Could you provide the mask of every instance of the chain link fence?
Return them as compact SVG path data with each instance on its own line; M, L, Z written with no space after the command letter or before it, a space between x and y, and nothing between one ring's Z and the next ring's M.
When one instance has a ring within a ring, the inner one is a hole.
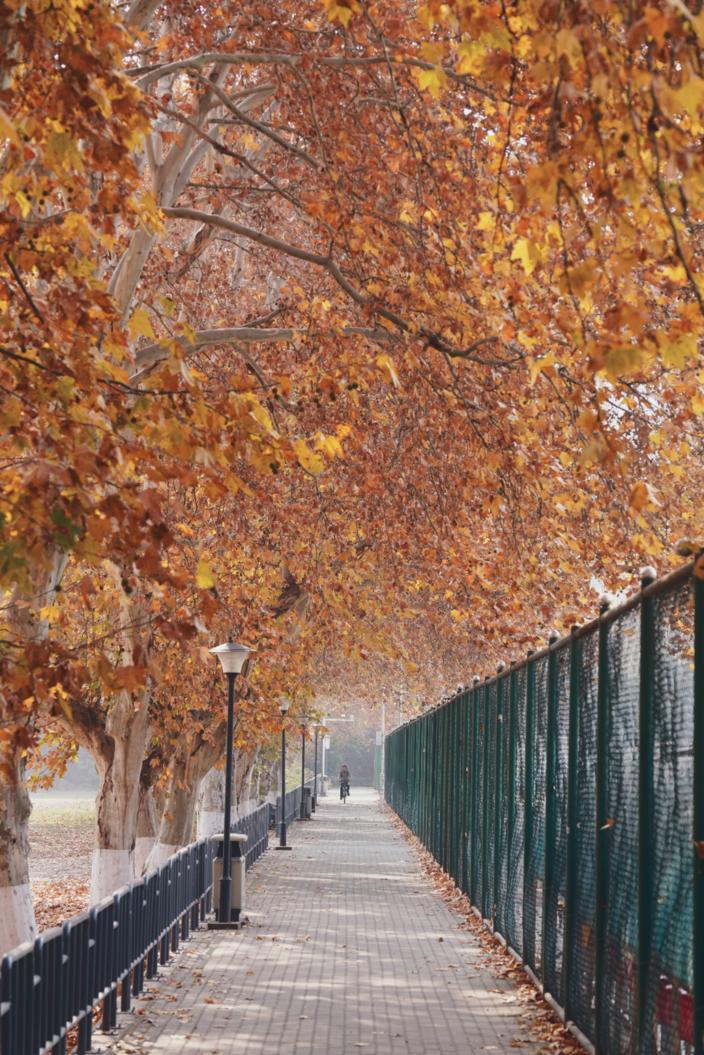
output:
M388 735L385 752L387 801L470 898L476 910L525 965L579 1038L601 1055L701 1055L704 1051L704 579L704 558L657 582L644 581L640 594L540 651L464 691Z

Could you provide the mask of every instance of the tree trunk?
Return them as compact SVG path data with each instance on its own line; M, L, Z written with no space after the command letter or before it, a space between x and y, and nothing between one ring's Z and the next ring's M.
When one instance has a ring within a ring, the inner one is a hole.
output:
M101 750L93 754L100 779L100 787L96 801L96 840L93 854L90 899L93 904L112 894L135 877L135 851L140 793L140 773L149 735L148 718L148 696L146 690L138 694L122 693L111 708L105 727L105 736L101 738Z
M24 777L24 761L18 749L12 758L7 759L6 767L0 787L0 957L23 942L34 938L36 929L29 878L28 857L29 848L28 827L31 805Z
M215 767L210 769L201 782L198 799L197 824L197 839L207 838L223 831L224 805L224 770Z
M197 788L200 781L199 768L192 755L182 752L174 761L172 767L169 788L159 827L157 839L150 853L145 866L146 871L161 867L175 852L191 841L197 796Z
M2 697L4 727L14 735L0 749L0 956L20 943L34 939L36 929L29 878L29 822L31 804L25 778L25 746L33 741L38 712L33 711L28 715L22 701L33 694L31 680L22 691ZM4 610L5 635L14 647L20 662L29 647L46 640L49 625L41 615L42 607L53 604L67 563L66 555L57 551L47 556L46 565L36 571L25 590L16 590Z
M134 862L136 875L139 876L144 873L147 860L156 840L159 826L159 819L153 789L141 781L137 819Z

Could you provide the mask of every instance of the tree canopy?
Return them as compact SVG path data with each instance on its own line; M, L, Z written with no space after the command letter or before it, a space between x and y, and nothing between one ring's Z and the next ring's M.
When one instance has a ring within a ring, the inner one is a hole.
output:
M278 730L278 696L290 695L301 713L332 694L374 700L400 686L416 707L436 701L444 689L592 612L598 592L632 584L641 562L670 566L680 537L694 550L702 536L702 252L703 15L680 0L637 2L322 0L201 5L153 0L28 3L0 5L0 368L3 480L0 514L4 774L13 785L42 735L87 744L104 760L142 714L139 755L165 773L183 736L220 743L222 714L204 648L230 633L259 647L258 662L244 690L239 746L253 749Z

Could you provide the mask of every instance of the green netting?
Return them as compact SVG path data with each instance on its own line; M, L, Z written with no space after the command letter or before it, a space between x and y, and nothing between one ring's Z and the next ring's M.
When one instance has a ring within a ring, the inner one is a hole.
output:
M691 587L689 582L678 590L655 600L655 645L653 712L654 735L653 766L654 809L651 817L654 855L653 880L652 952L648 972L644 1053L659 1052L676 1055L693 1050L693 876L692 865L694 706L693 681L693 604Z
M496 928L501 934L506 935L508 877L509 859L508 846L509 811L509 739L510 725L508 713L509 709L509 677L503 677L499 682L497 691L500 702L497 715L497 812L498 816L496 852L497 894L496 900L495 921Z
M595 631L577 641L578 673L577 713L578 739L576 766L576 805L574 888L571 952L573 968L570 977L567 996L569 1017L593 1043L595 1038L595 943L596 897L595 854L596 832L597 694L598 654L598 633Z
M696 741L692 580L681 578L646 593L625 611L620 609L554 650L536 656L498 681L484 683L390 735L386 749L386 793L388 801L464 888L481 911L540 978L567 1015L603 1055L701 1055L704 1044L695 1045L695 1019L704 1000L704 978L695 971L695 886L694 848L695 754L704 750L702 733ZM699 627L704 627L704 589L697 594Z
M511 832L509 854L506 924L506 937L509 945L521 956L523 949L523 901L525 814L525 734L526 712L526 668L522 667L511 676L516 680L510 715L510 728L513 739L511 749L513 780L512 809L509 814Z
M472 901L475 906L482 908L484 887L483 878L483 866L484 850L483 835L484 825L483 821L484 811L484 759L485 735L484 687L478 687L473 694L473 721L474 731L473 754L474 771L473 790L473 829L472 876Z
M494 910L495 875L494 869L496 794L496 682L485 686L485 698L484 702L486 723L485 746L484 799L484 824L483 889L482 912L484 918L493 920Z
M554 653L555 679L555 699L553 727L549 732L549 744L552 755L551 778L547 791L551 798L552 830L546 833L546 878L543 979L545 988L562 1007L565 1000L563 960L564 952L565 896L567 865L567 815L568 747L570 707L570 648L567 644Z
M640 611L636 607L610 624L608 638L608 688L609 708L607 776L608 802L606 824L608 828L608 864L606 926L602 998L604 1006L601 1044L605 1051L628 1052L635 1047L636 962L638 943L638 787L639 771L638 748L640 664Z
M542 929L544 885L546 760L547 709L548 705L548 656L544 655L534 661L534 700L532 728L526 729L530 740L526 748L532 757L532 778L530 792L530 817L529 836L526 841L527 855L524 900L524 959L537 976L541 977L542 957Z

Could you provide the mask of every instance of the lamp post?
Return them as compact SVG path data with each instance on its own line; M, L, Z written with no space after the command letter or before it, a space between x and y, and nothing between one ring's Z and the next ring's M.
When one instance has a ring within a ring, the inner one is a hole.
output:
M281 805L280 810L280 835L279 844L276 850L288 850L293 849L287 843L286 817L285 812L286 782L286 743L285 720L290 704L286 699L280 701L280 712L282 719L281 742L281 788L280 801Z
M217 913L217 921L220 926L236 928L239 924L231 920L231 847L230 836L233 772L234 706L236 677L241 673L253 651L246 646L229 641L209 650L217 657L228 681L228 699L226 757L224 820L222 874L220 879L219 906Z
M305 760L306 738L306 733L307 729L306 725L303 721L300 726L301 738L301 797L299 814L300 820L304 820L306 815L305 802Z
M318 747L320 726L316 723L314 730L314 777L312 799L311 806L312 812L316 812L317 800L318 756Z

